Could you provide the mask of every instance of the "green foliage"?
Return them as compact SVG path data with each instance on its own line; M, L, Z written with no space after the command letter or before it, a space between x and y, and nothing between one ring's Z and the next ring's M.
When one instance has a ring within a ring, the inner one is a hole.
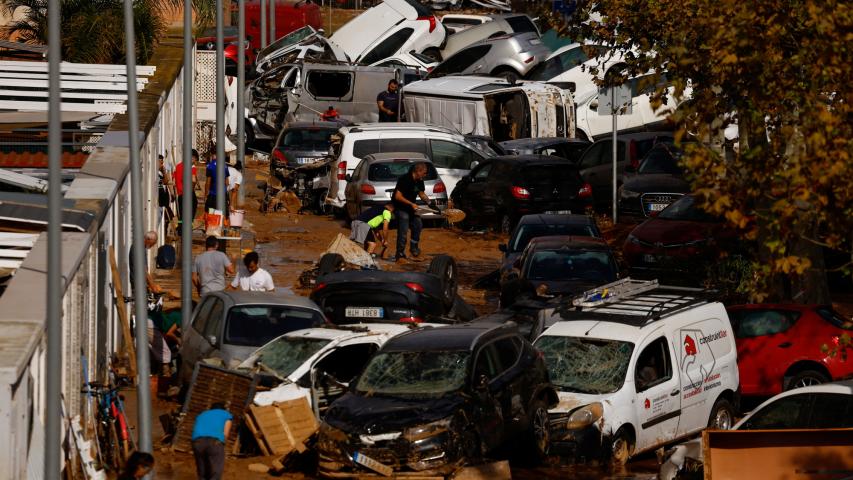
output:
M126 56L123 8L123 0L61 0L62 57L64 61L83 63L101 63L124 64ZM138 65L146 63L167 27L164 16L177 11L183 4L183 0L134 0L134 24ZM24 14L22 18L0 28L0 37L33 44L47 44L47 0L0 0L0 8L10 16L16 12ZM198 23L208 24L215 13L213 0L193 1Z
M853 90L849 85L853 74L853 4L834 0L764 0L746 3L740 0L685 0L677 3L654 0L609 0L586 7L579 17L587 19L590 9L602 14L603 21L577 26L577 35L611 45L629 46L626 76L652 71L667 78L674 91L659 86L651 100L655 106L667 95L682 97L689 87L692 95L670 118L679 126L679 136L690 133L704 142L687 149L684 166L693 173L693 185L708 211L724 216L746 239L759 241L760 253L752 262L753 276L748 279L752 300L765 300L774 288L774 280L784 278L795 283L823 266L815 264L814 252L826 247L853 253L853 167ZM724 129L735 121L740 134L732 154L724 155L710 145L722 143Z

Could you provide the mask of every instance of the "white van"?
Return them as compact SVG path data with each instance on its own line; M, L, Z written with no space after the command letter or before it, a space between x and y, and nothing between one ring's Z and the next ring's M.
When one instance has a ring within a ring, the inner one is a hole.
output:
M347 183L346 176L351 175L366 155L385 152L410 152L421 153L429 157L445 185L447 194L451 194L457 182L470 172L471 168L492 154L466 140L464 136L445 127L415 123L371 123L353 126L343 127L338 131L341 137L340 150L337 161L337 169L332 169L330 175L331 188L326 202L336 208L344 208L346 203L345 192ZM427 195L432 196L433 192L427 191Z
M505 80L489 77L465 76L447 76L410 83L404 86L401 92L403 107L407 120L445 126L463 134L485 135L497 142L522 138L555 137L575 137L575 111L571 92L543 82L522 82L511 84Z
M611 457L614 462L623 463L636 454L657 448L708 427L731 428L738 402L739 381L734 334L724 306L705 297L701 290L657 285L657 281L638 281L627 278L587 292L557 313L559 319L536 340L535 345L543 354L560 401L550 413L552 451L557 454L569 452L578 459L596 459Z

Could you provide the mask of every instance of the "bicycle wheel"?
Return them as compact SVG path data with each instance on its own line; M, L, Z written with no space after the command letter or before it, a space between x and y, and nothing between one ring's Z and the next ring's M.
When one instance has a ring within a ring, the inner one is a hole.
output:
M115 471L119 471L124 464L125 459L124 454L116 428L114 421L109 421L109 440L108 445L110 461L110 467Z

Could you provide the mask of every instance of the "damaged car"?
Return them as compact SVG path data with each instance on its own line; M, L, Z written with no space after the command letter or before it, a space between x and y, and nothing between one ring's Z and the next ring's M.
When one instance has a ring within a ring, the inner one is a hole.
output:
M399 335L388 341L370 361L346 394L331 405L320 427L318 443L320 475L327 477L349 477L374 471L427 473L447 475L463 464L474 462L496 449L514 442L534 458L546 456L548 449L548 410L558 402L540 354L518 332L514 325L482 323L423 329Z
M536 340L535 346L544 355L551 379L561 401L550 411L552 451L574 461L607 460L621 465L637 454L658 448L709 427L729 429L734 423L739 397L739 377L734 333L724 306L697 289L658 285L657 281L639 281L628 278L590 290L556 310L557 321Z

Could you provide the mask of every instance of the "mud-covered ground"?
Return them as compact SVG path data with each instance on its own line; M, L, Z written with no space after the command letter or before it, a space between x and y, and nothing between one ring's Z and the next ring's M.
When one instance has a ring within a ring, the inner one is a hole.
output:
M269 270L273 277L277 287L287 287L300 294L307 295L310 291L300 288L299 277L305 270L310 269L339 233L350 234L346 222L333 216L299 215L282 212L262 214L258 208L262 193L256 186L258 182L267 180L266 166L249 164L244 172L244 183L246 219L245 229L255 236L255 248L261 259L261 266ZM423 254L420 259L402 264L382 260L381 269L425 271L431 258L438 254L451 254L459 265L460 295L482 315L497 310L497 292L472 288L473 282L497 268L500 257L498 245L507 239L493 232L463 232L457 229L430 227L423 231L421 243ZM531 479L548 478L651 478L656 470L656 463L653 457L645 457L620 470L592 467L573 468L550 465L537 468L513 468L513 478ZM157 466L155 479L194 479L194 463L192 455L171 451L158 443L164 432L157 417L180 407L176 402L158 398L154 404L154 435ZM254 457L246 458L228 457L225 478L243 480L273 478L268 474L254 473L247 467L253 463L271 464L275 457ZM154 273L161 285L176 292L180 292L180 270L158 271ZM194 253L201 253L202 234L195 234ZM128 404L133 419L134 394L127 392ZM302 473L286 474L284 478L307 478ZM603 230L610 235L609 225L603 224ZM244 250L250 247L250 243L243 243ZM237 252L233 247L228 254ZM394 246L388 252L389 259Z

